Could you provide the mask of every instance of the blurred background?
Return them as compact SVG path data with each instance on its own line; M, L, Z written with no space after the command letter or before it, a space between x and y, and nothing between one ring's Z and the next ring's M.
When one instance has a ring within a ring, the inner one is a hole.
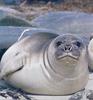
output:
M66 11L68 10L73 11L77 11L81 12L80 11L91 13L93 12L93 0L0 0L0 6L7 6L13 9L17 10L22 13L24 13L24 17L25 15L27 19L30 20L31 20L35 17L41 15L39 14L43 14L47 12L54 11L61 11L66 10Z

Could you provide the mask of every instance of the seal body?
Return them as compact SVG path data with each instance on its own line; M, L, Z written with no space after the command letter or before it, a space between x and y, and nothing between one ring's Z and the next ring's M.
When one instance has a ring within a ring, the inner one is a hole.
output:
M45 33L44 35L40 34L31 36L33 37L26 37L19 41L9 48L3 56L1 62L1 77L5 77L3 78L10 84L17 87L22 89L27 92L34 94L38 94L55 95L65 95L74 93L84 88L88 80L88 62L87 58L86 47L76 37L72 35L68 35L60 36L54 35L49 33L49 34L45 36ZM79 41L81 43L79 43L75 41ZM62 42L65 41L64 43ZM69 41L68 39L69 37Z

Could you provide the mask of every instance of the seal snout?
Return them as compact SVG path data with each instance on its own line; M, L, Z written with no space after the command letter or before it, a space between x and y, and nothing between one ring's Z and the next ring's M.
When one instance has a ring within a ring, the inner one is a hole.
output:
M77 57L76 57L71 53L75 50L73 50L73 45L70 43L66 43L62 44L60 41L60 44L58 48L59 49L57 49L55 54L56 54L57 59L61 59L65 57L69 57L77 59Z
M56 46L62 50L63 51L68 52L66 53L71 52L72 48L72 45L70 43L64 44L63 45L62 41L58 41L56 44Z

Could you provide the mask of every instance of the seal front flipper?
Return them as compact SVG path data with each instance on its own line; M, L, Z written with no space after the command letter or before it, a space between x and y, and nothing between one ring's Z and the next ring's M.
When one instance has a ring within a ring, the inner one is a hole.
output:
M3 65L1 63L2 70L1 68L0 78L2 78L7 77L7 76L16 72L22 69L26 63L26 54L24 53L20 54L19 54L16 56L15 57L11 62L11 60L7 61L7 63ZM4 67L3 68L3 66L4 66Z
M0 77L1 79L8 76L9 75L14 73L22 69L26 63L26 59L28 55L29 54L25 51L20 52L18 48L17 49L16 45L13 45L13 46L9 48L10 49L6 51L8 52L10 58L11 58L10 60L5 52L4 57L2 57L1 66L0 64L0 69L1 73L0 71ZM11 50L13 48L14 48L15 46L15 49L13 53ZM16 42L15 44L17 44ZM12 58L12 62L11 60ZM4 63L5 62L7 63Z

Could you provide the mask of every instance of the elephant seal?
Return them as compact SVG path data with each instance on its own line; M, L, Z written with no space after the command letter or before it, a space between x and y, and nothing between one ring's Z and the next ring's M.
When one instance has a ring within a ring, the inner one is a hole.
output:
M32 34L31 36L27 36L23 38L16 43L14 44L6 51L1 60L1 64L0 71L1 71L0 76L10 84L14 86L22 89L27 92L34 94L53 95L66 95L71 94L83 89L87 83L88 79L88 64L87 55L86 46L77 36L69 34L62 35L58 35L50 33L40 33L36 34Z
M88 47L88 56L89 68L90 71L93 71L93 35L91 35Z

